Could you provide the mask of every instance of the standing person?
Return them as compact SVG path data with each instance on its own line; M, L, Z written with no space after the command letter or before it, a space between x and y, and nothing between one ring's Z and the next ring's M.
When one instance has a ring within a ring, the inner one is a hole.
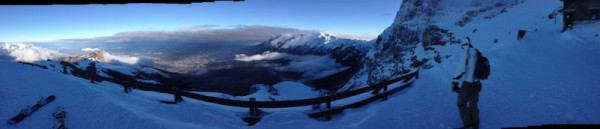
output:
M457 105L459 109L460 116L462 120L463 124L463 128L470 128L479 129L479 112L478 105L479 93L482 88L481 80L487 79L487 76L489 76L489 63L486 57L485 57L476 49L472 45L469 38L467 37L462 41L467 41L466 50L460 59L460 61L457 65L457 70L452 83L452 90L458 94L457 101ZM458 85L461 78L462 80L462 85L459 89Z
M574 17L573 19L574 13L571 11L567 12L564 12L563 19L563 30L560 32L564 32L568 29L573 29L573 27Z

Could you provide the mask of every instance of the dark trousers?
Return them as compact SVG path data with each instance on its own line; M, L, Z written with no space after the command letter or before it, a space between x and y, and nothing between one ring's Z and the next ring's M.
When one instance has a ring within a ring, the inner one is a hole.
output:
M479 124L479 112L478 105L479 93L481 90L481 83L479 82L470 83L468 82L463 82L462 86L458 95L457 103L459 110L460 115L464 126L473 126L474 128L478 128Z

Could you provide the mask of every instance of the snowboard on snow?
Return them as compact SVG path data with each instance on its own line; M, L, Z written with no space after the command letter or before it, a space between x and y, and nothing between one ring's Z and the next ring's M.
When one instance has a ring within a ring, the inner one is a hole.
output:
M66 114L67 113L64 108L65 107L60 106L55 109L55 110L52 114L52 116L56 118L56 123L53 127L53 129L67 129L65 122Z
M8 120L8 123L15 125L32 114L33 113L40 109L42 107L55 100L55 96L53 95L51 95L47 97L39 100L36 104L32 106L21 110L21 112L17 115Z

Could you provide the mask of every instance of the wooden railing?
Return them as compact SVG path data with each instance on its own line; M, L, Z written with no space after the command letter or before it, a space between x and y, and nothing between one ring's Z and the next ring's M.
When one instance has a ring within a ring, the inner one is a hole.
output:
M100 79L122 85L142 90L152 91L171 94L176 94L190 98L216 104L239 107L245 108L249 108L250 112L250 117L258 120L252 120L254 123L261 119L259 118L257 111L258 108L285 108L294 107L309 106L321 104L325 104L327 109L325 110L307 114L312 118L320 118L324 117L328 120L334 115L342 112L346 109L359 107L365 105L378 99L382 99L386 100L388 96L404 89L405 89L413 84L409 81L419 76L419 70L400 77L389 80L370 86L365 87L350 91L335 94L316 98L301 99L297 100L273 101L261 101L251 100L247 101L241 100L235 100L209 96L195 93L157 86L128 81L124 81L112 78L104 77L99 77ZM355 96L361 94L366 93L371 92L375 95L363 100L346 105L333 108L331 106L331 102ZM395 83L400 81L406 82L405 84L388 91L388 85ZM71 64L63 64L77 71L81 72L83 71ZM381 93L377 93L382 90L384 91ZM86 77L80 75L78 77Z
M352 103L347 105L334 108L331 108L331 106L329 102L328 102L326 107L328 108L327 110L315 112L313 113L309 113L308 116L312 118L320 118L325 117L327 121L328 120L331 119L331 116L337 114L342 113L344 109L352 108L356 108L362 106L379 99L387 100L387 96L407 88L412 85L413 82L410 82L389 91L388 92L386 86L381 94L377 94L373 96L357 102Z
M37 64L33 63L31 63L19 61L17 62L19 63L32 66L37 67L44 69L48 69L47 66Z
M376 90L382 89L387 90L387 85L400 81L407 81L418 75L418 71L387 81L371 86L365 87L358 89L327 96L316 98L301 99L297 100L273 101L251 101L237 100L227 99L188 92L189 91L173 90L173 89L154 86L150 86L137 83L131 82L122 81L110 78L102 77L102 79L108 81L123 85L127 85L137 89L155 91L165 93L174 94L178 94L190 98L212 103L223 105L239 107L252 108L285 108L292 107L309 106L319 104L328 103L360 94Z
M322 97L296 100L274 101L258 101L250 99L249 101L226 99L203 95L185 91L175 90L160 87L143 85L135 83L121 81L110 78L104 78L107 80L123 85L128 85L135 88L143 90L148 90L172 94L178 94L189 98L217 104L231 106L249 108L249 116L242 119L252 125L261 120L258 112L258 108L286 108L293 107L310 106L320 104L326 104L326 110L306 114L312 118L325 118L325 120L330 120L332 116L341 113L346 109L351 108L356 108L362 106L379 99L386 100L388 96L392 94L407 88L412 85L411 79L418 78L419 72L418 70L414 72L397 78L382 82L378 84L350 91ZM346 105L333 108L332 109L331 102L351 97L368 92L373 92L374 96L367 98L363 100ZM406 82L401 86L397 87L388 91L388 86L399 81ZM376 93L382 90L382 93Z

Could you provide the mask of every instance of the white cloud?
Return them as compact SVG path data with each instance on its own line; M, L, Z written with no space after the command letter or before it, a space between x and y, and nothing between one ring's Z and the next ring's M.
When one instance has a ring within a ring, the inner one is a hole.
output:
M288 64L290 65L276 67L275 69L281 71L289 71L294 72L303 73L303 78L310 80L312 79L316 79L328 76L348 69L349 68L337 63L335 59L328 55L323 56L311 55L301 56L295 55L289 57L292 61Z
M284 53L274 52L267 51L262 54L252 55L253 56L248 56L244 54L236 54L235 56L235 60L240 61L248 62L253 61L267 60L271 60L280 59L288 55Z
M236 55L235 60L240 61L248 62L253 61L270 60L274 60L283 59L292 61L287 65L282 66L280 65L274 65L266 64L263 66L273 66L275 70L282 71L287 71L292 72L303 73L302 77L309 80L316 79L328 76L348 69L349 67L344 66L336 62L334 58L329 55L322 56L316 55L294 55L285 53L273 52L264 52L266 53L249 56L242 54Z
M229 27L223 27L211 25L206 25L204 26L199 26L186 28L175 30L152 30L134 31L118 33L111 36L89 38L69 39L63 39L58 41L69 42L102 42L106 43L110 42L131 43L154 43L169 42L209 44L252 44L257 42L261 42L274 35L277 35L285 33L292 33L303 32L301 30L290 28L255 25L244 25Z
M107 52L105 52L104 55L106 61L108 62L117 61L128 64L132 65L138 63L138 62L140 59L140 58L132 56L124 55L114 55Z
M100 49L98 48L84 48L80 50L86 52L91 52L100 51Z
M18 43L5 43L2 45L2 49L10 56L14 58L18 61L28 62L32 62L45 60L58 58L61 54L57 51L47 49L34 46L30 44Z

